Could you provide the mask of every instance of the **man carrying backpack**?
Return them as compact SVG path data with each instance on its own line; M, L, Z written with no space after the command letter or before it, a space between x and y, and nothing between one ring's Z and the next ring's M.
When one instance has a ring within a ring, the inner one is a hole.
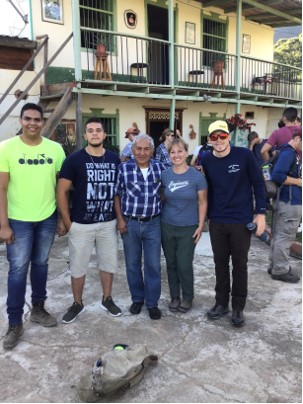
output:
M281 185L275 207L273 221L273 236L269 258L269 262L268 273L271 274L272 279L293 283L297 283L301 278L292 272L289 263L289 255L290 247L295 238L298 227L300 223L302 206L302 165L297 153L302 151L302 128L299 126L288 143L289 147L283 147L279 153L279 157L273 167L271 175L272 180Z

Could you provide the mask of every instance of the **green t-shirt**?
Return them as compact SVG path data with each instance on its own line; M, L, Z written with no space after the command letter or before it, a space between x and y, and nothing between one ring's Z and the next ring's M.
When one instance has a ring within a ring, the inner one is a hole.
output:
M52 215L56 208L56 201L55 197L56 185L56 176L60 169L65 158L65 154L60 144L43 137L41 144L34 146L29 146L22 141L19 136L0 142L0 172L9 173L10 176L7 195L8 201L8 218L23 221L40 221L45 219Z

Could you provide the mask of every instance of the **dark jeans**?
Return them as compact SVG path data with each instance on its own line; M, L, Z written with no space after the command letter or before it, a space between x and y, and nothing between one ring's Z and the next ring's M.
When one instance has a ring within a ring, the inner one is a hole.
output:
M185 300L191 301L194 297L194 285L193 262L195 244L193 239L193 235L197 227L196 225L192 226L176 226L161 222L162 245L167 264L168 284L169 282L170 293L172 298L180 297L180 285L182 290L182 295Z
M215 288L216 296L216 303L224 306L228 306L230 291L232 296L232 308L238 310L243 310L246 305L248 276L247 271L248 253L250 246L251 234L246 228L245 224L222 224L214 223L210 221L209 226L211 244L213 249L216 275L216 284ZM232 290L230 287L230 272L229 268L230 256L232 260Z
M31 263L30 277L32 292L31 299L33 304L46 300L46 286L48 270L48 261L49 255L54 239L57 223L57 215L55 212L51 217L39 222L26 222L10 219L9 223L15 235L15 241L11 244L7 246L7 258L9 262L8 285L7 310L9 321L9 325L14 326L22 323L23 307L24 307L28 269Z

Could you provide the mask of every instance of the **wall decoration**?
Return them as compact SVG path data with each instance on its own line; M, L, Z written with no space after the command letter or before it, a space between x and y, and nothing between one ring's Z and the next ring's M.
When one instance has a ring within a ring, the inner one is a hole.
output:
M196 42L196 33L195 31L196 27L195 23L187 22L185 22L185 43L191 44L195 44Z
M46 22L56 23L59 24L63 24L63 0L41 0L42 20Z
M128 28L133 29L136 27L137 23L137 16L135 12L131 10L127 10L124 12L124 16L125 24Z
M245 34L243 34L242 41L242 53L249 54L250 54L251 46L251 35Z

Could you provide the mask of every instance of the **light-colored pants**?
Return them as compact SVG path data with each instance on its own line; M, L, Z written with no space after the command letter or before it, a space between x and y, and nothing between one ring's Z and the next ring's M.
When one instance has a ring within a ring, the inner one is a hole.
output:
M302 210L302 205L292 205L289 203L278 201L278 205L277 209L274 213L273 228L273 238L271 244L271 249L269 255L269 267L272 271L272 274L279 275L286 274L289 270L289 259L290 245L294 242L301 218Z
M117 272L118 266L118 238L116 224L116 220L106 222L102 222L91 224L81 224L73 222L69 232L69 252L71 275L76 278L86 275L93 248L95 246L97 258L98 268L99 269L106 272L113 273Z

